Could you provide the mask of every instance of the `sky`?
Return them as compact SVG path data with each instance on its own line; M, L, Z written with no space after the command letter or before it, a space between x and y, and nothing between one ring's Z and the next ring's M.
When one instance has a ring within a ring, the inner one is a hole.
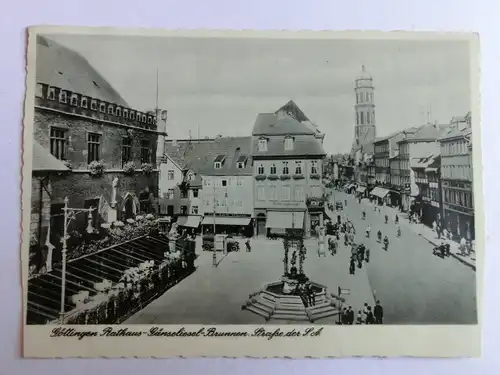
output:
M375 40L319 39L315 40L210 38L50 35L52 39L80 53L98 70L133 108L140 110L156 108L157 76L158 70L158 107L168 111L167 133L173 138L228 136L250 136L257 113L273 112L292 99L325 135L324 148L330 154L349 152L354 136L355 110L354 80L361 72L362 64L373 78L375 93L377 137L413 126L423 125L427 120L448 123L453 116L462 116L471 110L469 45L462 41Z

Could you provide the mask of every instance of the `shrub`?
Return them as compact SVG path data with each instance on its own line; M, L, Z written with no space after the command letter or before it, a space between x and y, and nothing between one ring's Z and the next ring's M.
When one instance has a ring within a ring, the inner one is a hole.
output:
M141 169L144 174L149 174L153 172L154 168L154 166L150 163L144 163L141 165Z

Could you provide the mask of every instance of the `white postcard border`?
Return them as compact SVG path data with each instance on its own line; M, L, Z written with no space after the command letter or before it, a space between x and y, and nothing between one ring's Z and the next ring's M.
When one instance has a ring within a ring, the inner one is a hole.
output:
M159 358L178 357L257 357L314 358L360 356L375 356L390 357L401 356L424 357L478 357L481 352L481 337L483 278L483 261L485 245L485 228L480 117L479 88L479 39L477 34L463 33L348 31L252 31L128 29L46 26L37 26L29 29L27 56L27 72L23 143L23 147L22 188L22 244L21 248L24 321L26 317L28 265L32 156L36 53L36 34L89 34L100 35L231 38L320 39L362 39L465 40L470 42L471 54L471 102L474 145L473 151L477 262L476 278L478 309L478 325L421 326L417 325L349 326L284 325L242 326L163 325L158 327L174 332L182 328L186 331L208 330L214 326L217 332L247 332L251 335L258 327L272 333L279 328L283 333L295 330L303 332L310 327L323 328L318 336L286 337L275 337L270 339L265 337L148 337L145 333L140 337L86 337L80 340L75 337L50 338L54 328L73 328L78 331L91 331L102 332L107 326L45 326L23 325L23 353L24 357L51 358L74 357L155 357ZM132 325L114 325L113 331L123 330L148 332L152 326Z

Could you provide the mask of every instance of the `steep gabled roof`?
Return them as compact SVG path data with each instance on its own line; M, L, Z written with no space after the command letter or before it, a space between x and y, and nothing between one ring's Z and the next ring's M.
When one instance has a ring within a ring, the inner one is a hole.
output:
M284 112L288 114L299 122L301 123L304 122L310 122L310 121L304 113L297 105L293 100L290 100L290 101L278 109L275 113L276 115L280 112Z
M117 104L126 107L130 107L121 96L99 72L93 68L91 64L82 56L78 53L44 36L37 35L36 72L36 81L84 95L108 102Z
M252 133L253 136L290 135L315 135L316 132L311 129L306 125L297 121L295 118L288 116L280 116L270 113L262 113L257 115L257 116Z

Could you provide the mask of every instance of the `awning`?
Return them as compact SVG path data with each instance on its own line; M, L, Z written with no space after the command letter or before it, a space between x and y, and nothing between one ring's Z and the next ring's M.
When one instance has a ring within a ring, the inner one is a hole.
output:
M303 229L304 221L304 212L302 211L285 212L277 211L268 211L267 219L266 224L266 228L283 229Z
M425 172L437 172L438 169L436 168L429 167L425 169Z
M389 192L389 190L383 188L377 187L375 187L371 192L370 194L378 197L383 199Z
M232 217L220 216L216 216L215 219L215 224L218 225L244 226L245 226L249 225L251 218L247 217ZM212 216L205 216L202 222L202 225L213 225L214 223L214 217Z
M356 191L360 193L364 193L366 189L366 187L361 186L359 187L358 187Z
M191 216L179 216L177 221L177 225L187 227L196 228L200 225L201 217L199 216L189 215Z
M37 172L56 172L69 171L69 168L61 161L52 155L48 150L44 149L38 142L33 142L33 156L32 171Z

